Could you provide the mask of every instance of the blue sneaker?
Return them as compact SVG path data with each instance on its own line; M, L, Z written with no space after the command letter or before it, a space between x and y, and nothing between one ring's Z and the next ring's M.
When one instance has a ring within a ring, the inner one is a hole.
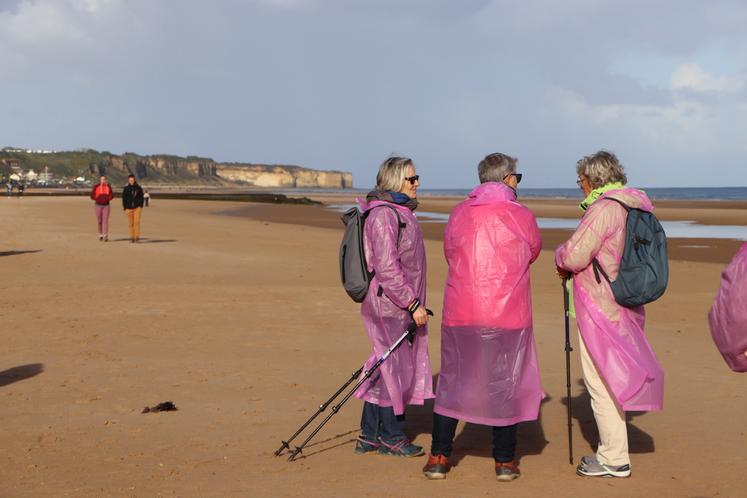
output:
M356 454L367 454L375 452L380 448L380 444L374 440L370 440L367 436L358 436L354 450Z
M380 445L378 450L379 454L406 457L415 457L425 455L423 447L412 444L407 438L403 438L390 441L386 441L382 439L379 439Z

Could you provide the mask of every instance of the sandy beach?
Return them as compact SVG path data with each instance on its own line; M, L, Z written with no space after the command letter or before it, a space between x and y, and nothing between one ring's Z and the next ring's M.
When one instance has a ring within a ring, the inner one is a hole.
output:
M370 349L355 305L343 292L338 277L339 215L321 207L155 199L143 213L142 244L129 244L118 198L113 202L110 243L98 242L92 204L86 197L0 198L0 215L5 222L0 251L2 347L0 357L0 498L86 497L483 496L611 496L738 497L747 494L742 473L747 452L745 377L730 372L711 341L706 318L722 269L741 243L733 240L671 239L670 290L648 309L647 333L665 371L665 409L659 413L631 414L629 432L633 476L625 480L596 480L577 477L567 458L562 300L551 251L569 232L545 229L543 253L532 269L534 329L546 399L538 421L521 425L519 431L522 478L509 484L495 482L488 428L460 424L453 457L457 465L444 482L427 481L419 472L426 460L352 454L362 403L352 399L317 438L302 460L290 463L272 453L365 359ZM428 306L437 313L430 326L430 352L435 375L439 369L440 312L446 269L440 240L444 224L423 223L428 259ZM660 219L697 221L704 224L747 224L747 202L703 203L657 202ZM581 371L576 353L572 359L575 458L591 453L596 437L588 396L580 383ZM408 410L408 429L417 444L430 447L432 404ZM580 216L572 201L530 200L526 202L538 216L571 218ZM446 213L457 199L424 199L422 210ZM142 415L143 407L173 400L179 411ZM352 199L319 198L330 203Z

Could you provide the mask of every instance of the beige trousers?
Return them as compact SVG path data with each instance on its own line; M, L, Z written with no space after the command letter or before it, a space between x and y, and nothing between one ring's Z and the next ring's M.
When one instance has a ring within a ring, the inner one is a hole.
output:
M596 457L599 462L606 465L617 466L629 464L627 428L625 414L614 400L598 371L584 344L583 340L579 334L580 355L585 385L591 397L591 406L598 429L600 439Z
M141 216L142 208L139 207L134 209L125 209L127 215L128 221L128 225L130 237L133 240L139 240L140 236L140 228Z

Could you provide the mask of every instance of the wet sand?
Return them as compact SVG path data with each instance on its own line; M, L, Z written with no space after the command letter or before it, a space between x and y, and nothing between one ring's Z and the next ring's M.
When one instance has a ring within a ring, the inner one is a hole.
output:
M339 230L342 226L339 213L321 206L305 206L244 204L238 208L223 210L222 214L249 218L266 222L302 225ZM720 263L727 263L741 245L742 241L726 239L682 238L669 238L668 243L670 259L686 261ZM670 221L696 221L703 224L712 224L747 225L747 202L743 206L738 203L733 208L723 208L706 201L702 206L696 203L695 207L673 207L664 202L664 206L658 207L656 212L660 219ZM569 201L558 201L530 200L526 203L538 217L580 219L580 212L576 204ZM570 236L572 230L558 229L541 229L544 249L553 250ZM448 213L458 201L457 199L426 199L421 202L419 210L438 213ZM445 223L430 222L424 219L421 228L427 239L440 242L443 238ZM338 204L353 204L353 199L334 197L312 197L328 206Z
M707 239L709 264L673 254L670 287L664 298L648 307L647 333L666 373L664 412L631 415L630 436L634 477L626 480L595 480L576 477L567 461L562 301L549 250L544 251L532 269L535 331L543 385L548 395L538 422L523 424L519 432L522 478L510 484L496 483L492 469L489 428L460 425L453 458L458 464L444 482L429 482L419 473L425 458L358 457L352 453L361 402L351 400L320 435L303 460L291 463L271 455L281 442L358 367L370 350L355 306L338 284L337 257L340 233L337 216L314 207L249 205L238 203L155 199L143 216L143 244L127 243L125 217L116 205L112 212L112 242L97 242L92 208L87 198L0 198L0 214L6 222L0 255L3 338L0 362L0 497L115 497L480 496L509 493L513 496L744 496L742 469L747 451L744 416L747 406L746 377L730 372L711 342L705 319L724 264L736 250ZM437 312L430 329L430 351L435 374L439 368L439 318L446 268L437 234L442 225L424 224L429 268L428 305ZM575 458L591 453L595 431L587 395L579 384L580 368L575 352L572 360ZM429 446L431 404L408 411L409 430L416 443ZM171 399L180 411L141 415L144 406ZM243 209L256 209L251 217L218 215Z

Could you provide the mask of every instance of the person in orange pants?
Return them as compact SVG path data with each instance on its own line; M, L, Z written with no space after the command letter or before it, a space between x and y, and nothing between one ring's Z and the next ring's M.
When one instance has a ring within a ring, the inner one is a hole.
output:
M130 174L128 177L128 185L124 187L122 195L123 208L127 216L130 238L132 243L138 243L140 236L140 229L141 215L144 202L144 195L142 187L137 182L134 175Z

